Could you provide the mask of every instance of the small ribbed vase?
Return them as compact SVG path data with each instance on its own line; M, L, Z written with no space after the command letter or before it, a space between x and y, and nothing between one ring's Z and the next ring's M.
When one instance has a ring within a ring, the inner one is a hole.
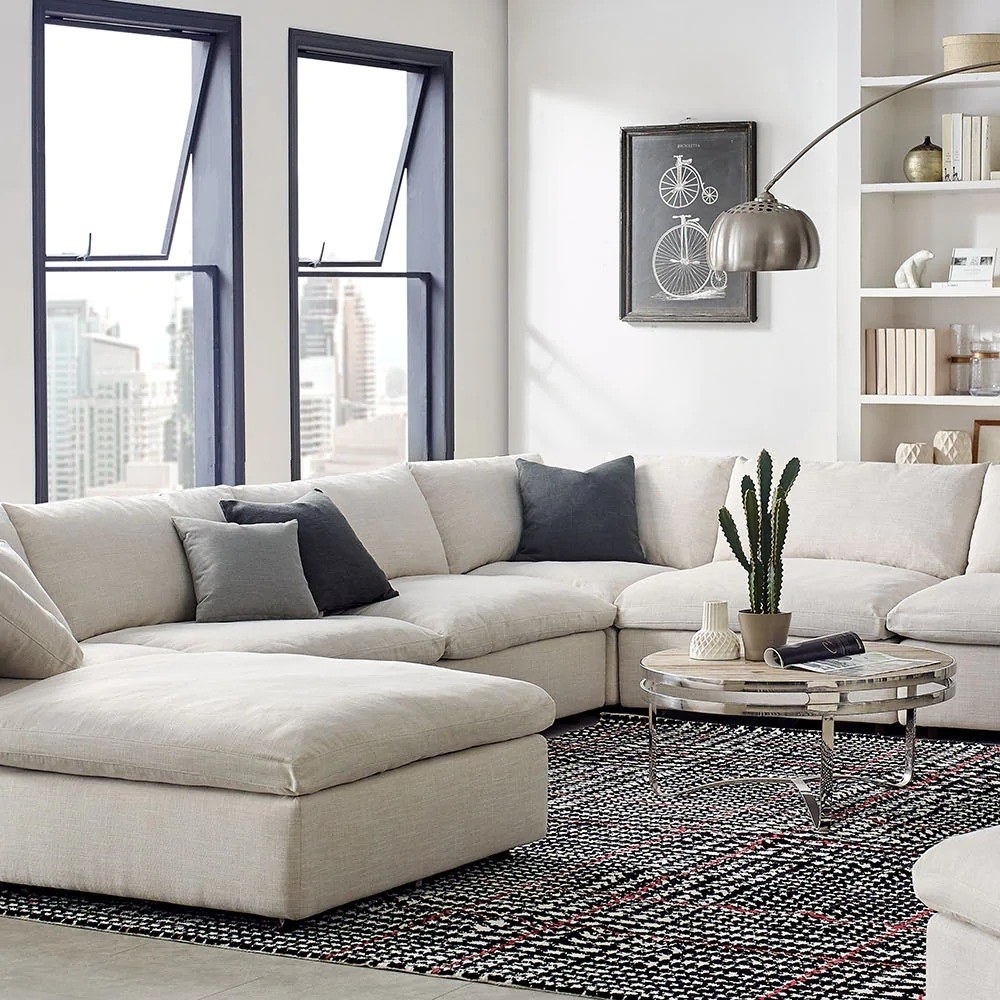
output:
M703 624L701 630L695 633L691 641L689 655L691 659L704 660L732 660L740 658L741 652L739 637L729 628L728 601L710 601L703 604Z

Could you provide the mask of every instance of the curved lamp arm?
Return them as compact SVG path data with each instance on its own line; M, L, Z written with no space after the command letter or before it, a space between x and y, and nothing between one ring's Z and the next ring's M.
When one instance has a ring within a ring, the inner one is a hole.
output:
M817 136L803 148L783 167L775 174L763 189L763 192L769 192L772 186L809 151L830 134L854 118L859 116L871 108L902 93L938 79L974 70L1000 66L1000 60L993 60L944 71L921 78L881 96L865 104L841 118Z

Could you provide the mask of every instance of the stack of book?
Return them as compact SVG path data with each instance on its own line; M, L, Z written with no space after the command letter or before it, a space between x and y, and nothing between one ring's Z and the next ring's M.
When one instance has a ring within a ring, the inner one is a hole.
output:
M1000 160L1000 116L953 114L942 115L942 172L944 181L974 181L996 179Z
M948 395L950 390L947 329L872 328L865 330L863 347L865 380L864 392L869 395L912 395L923 396Z

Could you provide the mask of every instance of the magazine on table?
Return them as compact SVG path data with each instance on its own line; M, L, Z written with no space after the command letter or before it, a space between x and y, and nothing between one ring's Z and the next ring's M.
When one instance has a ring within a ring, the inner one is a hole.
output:
M903 667L922 662L886 652L866 651L863 642L855 632L844 632L765 650L764 659L769 666L823 673L860 676L879 674L889 669Z

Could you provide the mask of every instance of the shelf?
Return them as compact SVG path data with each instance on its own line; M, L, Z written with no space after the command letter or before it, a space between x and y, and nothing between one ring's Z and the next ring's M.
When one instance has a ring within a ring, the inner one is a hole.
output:
M887 287L883 288L861 288L860 293L862 298L985 298L1000 297L1000 288L943 289L929 288L904 288Z
M952 89L965 87L1000 86L1000 72L977 72L948 77L925 84L919 89ZM898 88L917 81L927 74L919 75L883 76L861 76L861 87L865 89L880 89L889 90Z
M923 182L918 183L906 182L864 183L860 186L862 194L918 194L922 193L951 194L976 192L981 193L1000 191L1000 180L977 181Z
M957 406L1000 407L1000 397L977 397L961 395L928 396L902 395L861 395L861 405Z

